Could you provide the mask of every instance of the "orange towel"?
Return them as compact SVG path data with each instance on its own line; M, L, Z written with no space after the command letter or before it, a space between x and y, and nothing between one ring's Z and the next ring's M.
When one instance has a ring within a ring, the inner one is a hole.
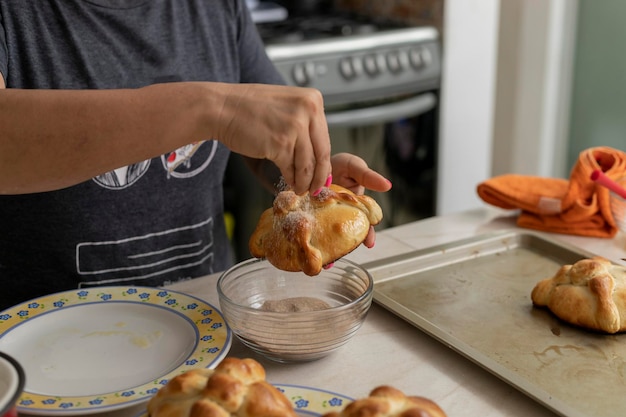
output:
M543 231L567 234L607 238L613 237L618 230L610 210L610 193L608 189L590 180L591 173L598 168L615 181L626 175L626 152L608 147L594 147L581 152L577 161L571 171L569 180L553 178L508 174L491 178L478 185L477 190L479 196L487 203L505 209L522 209L517 221L518 226Z

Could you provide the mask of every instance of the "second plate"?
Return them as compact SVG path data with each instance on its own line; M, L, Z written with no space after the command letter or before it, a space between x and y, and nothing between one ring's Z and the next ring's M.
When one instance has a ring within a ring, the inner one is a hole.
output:
M225 357L231 347L232 335L219 310L204 301L189 295L165 289L142 287L100 287L88 289L75 290L44 296L13 307L0 313L0 350L14 357L25 369L26 385L17 403L18 411L35 415L88 414L128 407L146 401L172 377L192 368L202 367L213 368Z

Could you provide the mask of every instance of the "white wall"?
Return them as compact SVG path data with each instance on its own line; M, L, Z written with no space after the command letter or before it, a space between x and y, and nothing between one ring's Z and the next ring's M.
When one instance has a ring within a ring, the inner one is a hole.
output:
M498 76L494 128L494 150L493 175L512 173L553 177L564 177L568 174L567 157L567 143L575 34L577 0L508 0L502 3L499 38Z
M460 211L482 205L476 193L476 185L491 175L493 120L496 78L497 40L499 17L499 0L447 0L444 6L443 63L440 112L436 214Z
M437 215L483 206L476 193L476 186L487 178L506 173L546 176L564 176L566 172L567 135L577 0L446 0L444 13L443 62L438 177Z

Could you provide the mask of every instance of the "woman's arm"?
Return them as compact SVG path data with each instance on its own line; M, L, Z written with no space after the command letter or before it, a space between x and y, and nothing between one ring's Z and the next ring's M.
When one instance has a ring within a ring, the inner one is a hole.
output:
M277 165L286 181L300 192L313 191L323 186L330 171L330 146L321 96L317 90L257 84L233 84L202 82L189 82L158 84L136 89L94 90L36 90L6 89L0 76L0 189L0 194L16 194L55 190L73 185L114 169L166 153L186 144L203 139L217 139L234 151L249 157L270 160Z

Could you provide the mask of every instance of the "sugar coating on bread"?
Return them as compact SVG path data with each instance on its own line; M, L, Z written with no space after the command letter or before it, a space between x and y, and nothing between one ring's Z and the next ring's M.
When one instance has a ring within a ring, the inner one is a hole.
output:
M315 196L307 195L300 196L291 191L282 191L276 196L272 207L263 212L249 242L250 253L256 258L265 258L278 269L295 272L302 271L306 274L312 276L319 274L324 266L331 263L353 251L365 240L371 226L379 224L383 217L382 210L373 198L363 195L357 195L346 188L333 184Z

